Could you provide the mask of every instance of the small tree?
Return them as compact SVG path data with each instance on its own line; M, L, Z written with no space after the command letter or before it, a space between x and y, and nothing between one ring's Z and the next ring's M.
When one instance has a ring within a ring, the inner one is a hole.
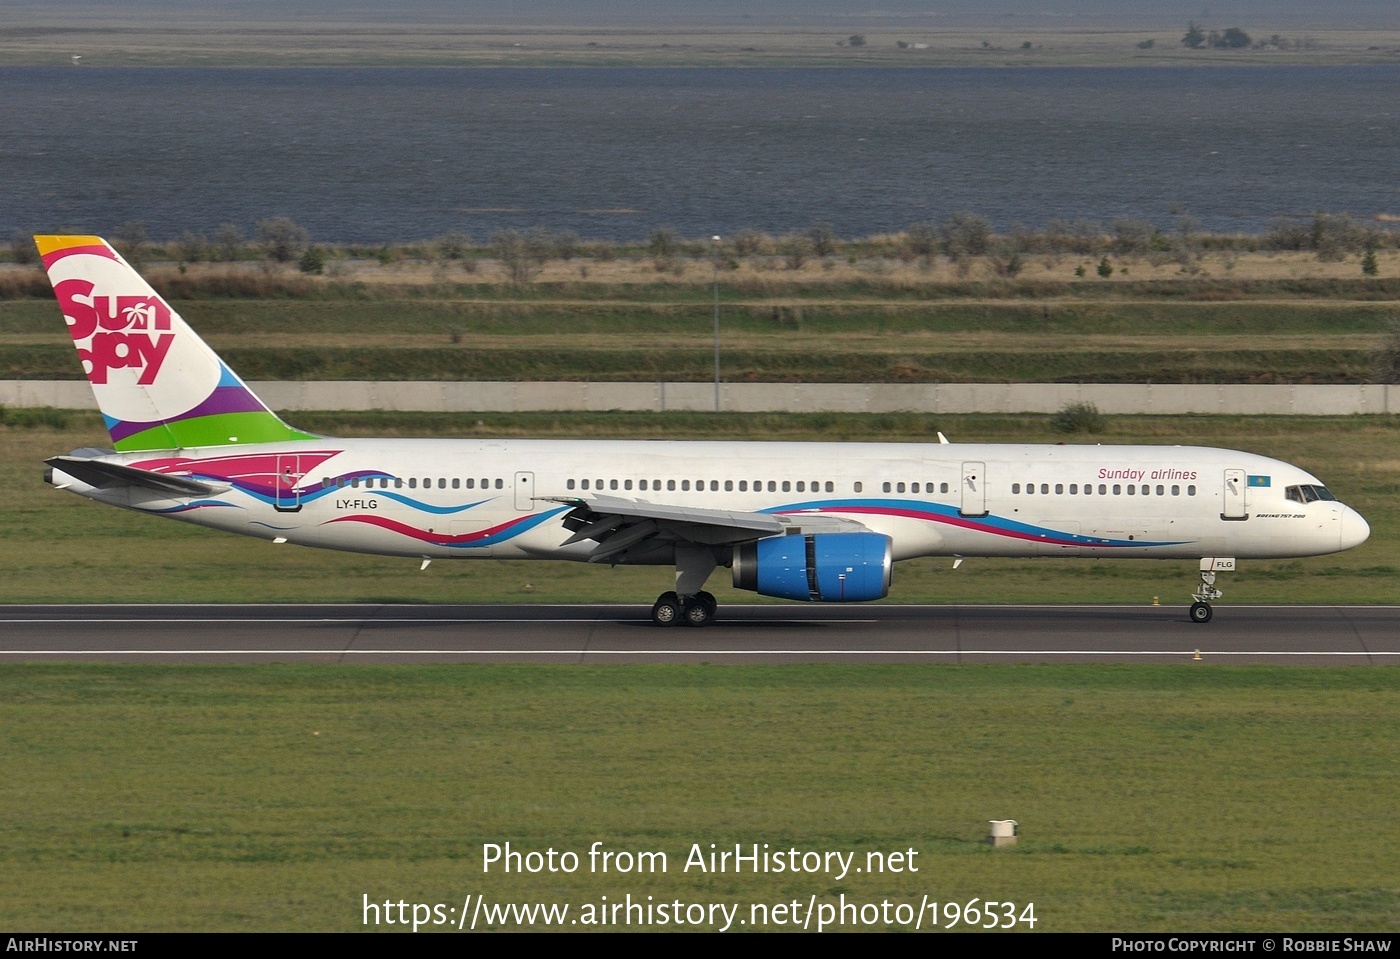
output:
M867 40L865 35L851 35L847 40L848 46L857 47L866 45Z
M443 257L449 260L460 260L466 255L471 243L470 239L462 233L453 231L440 236L436 243L438 250Z
M257 224L257 233L258 241L268 258L278 263L287 263L297 258L309 240L309 232L288 217L275 217L262 220Z
M117 228L113 233L114 244L123 257L136 266L140 266L145 246L149 239L144 223L137 221L128 221Z
M185 231L174 244L176 253L181 263L200 263L209 258L210 254L209 245L205 237L201 234Z
M1374 247L1369 247L1366 251L1361 262L1361 268L1364 275L1369 276L1378 276L1379 270L1377 255Z
M532 256L525 238L519 232L512 229L507 229L498 232L492 236L492 245L495 256L505 269L512 283L519 284L529 283L536 277L544 265Z
M769 242L769 238L763 233L754 229L743 229L736 232L731 239L735 255L743 257L756 255L764 250Z
M991 226L987 218L965 211L958 211L949 215L942 225L941 232L945 249L949 256L956 258L964 256L984 256L990 249L992 234Z
M1151 248L1155 229L1151 223L1143 219L1129 218L1122 218L1112 221L1112 251L1121 256L1147 253Z
M674 256L679 252L680 238L676 231L670 228L661 228L654 231L648 239L648 251L652 256L664 258Z
M1103 256L1096 269L1099 276L1103 278L1108 278L1113 274L1114 269L1107 256Z
M904 240L904 249L909 258L927 259L936 254L938 242L938 230L932 223L915 223L906 228Z
M19 230L11 236L11 251L13 262L19 265L26 265L34 263L37 258L37 249L33 238L27 231Z
M812 243L806 236L799 234L793 234L784 238L780 245L780 251L789 270L797 270L802 268L813 251Z
M1249 47L1252 42L1250 36L1238 27L1232 27L1227 29L1217 37L1213 37L1212 45L1218 48L1231 49L1241 49Z
M240 259L243 254L244 244L244 238L242 232L235 224L225 223L215 233L213 239L213 257L222 261L229 262Z
M1187 32L1182 38L1181 43L1191 49L1198 49L1205 45L1207 41L1206 35L1199 25L1193 21L1189 23Z
M548 228L540 226L532 228L524 234L525 254L536 264L537 270L542 268L549 260L555 251L556 247L554 235Z
M324 273L326 262L326 253L318 246L308 246L304 251L299 259L299 268L302 273L319 275Z
M554 256L566 262L579 255L582 241L577 233L572 231L562 231L554 234L553 239Z
M814 254L819 257L825 257L835 254L839 247L839 241L831 225L827 223L818 223L809 228L806 234Z

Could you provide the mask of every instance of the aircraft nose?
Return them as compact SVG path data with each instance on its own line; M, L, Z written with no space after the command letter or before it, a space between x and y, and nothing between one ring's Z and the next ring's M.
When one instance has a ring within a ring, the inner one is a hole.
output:
M1340 527L1340 541L1339 546L1341 550L1347 550L1355 547L1366 541L1370 534L1370 527L1366 520L1348 506L1342 516Z

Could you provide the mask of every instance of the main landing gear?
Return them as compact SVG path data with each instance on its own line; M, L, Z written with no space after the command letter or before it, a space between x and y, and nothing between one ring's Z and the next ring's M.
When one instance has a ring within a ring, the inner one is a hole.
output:
M658 598L652 609L652 620L655 625L667 627L680 623L690 626L702 627L712 623L717 609L717 601L713 595L704 591L700 591L682 600L675 591L668 591Z

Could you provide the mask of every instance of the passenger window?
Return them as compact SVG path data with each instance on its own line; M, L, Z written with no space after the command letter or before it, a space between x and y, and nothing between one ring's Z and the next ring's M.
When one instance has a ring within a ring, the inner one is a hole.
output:
M575 490L575 480L571 478L567 480L566 485L567 490Z
M690 487L690 480L683 480L681 484L681 489L684 491L689 491Z
M1135 484L1128 484L1126 489L1127 495L1135 495Z
M769 480L767 483L767 488L768 492L777 492L777 485L776 481Z
M350 483L351 488L359 488L359 477L354 477L356 478L351 478Z
M725 491L734 491L734 481L730 480L726 480L724 483L724 487Z
M453 477L451 483L451 488L455 490L460 488L461 481L460 478Z
M648 481L644 479L639 481L639 489L642 491L646 491L648 488Z
M1064 491L1063 484L1055 484L1055 491L1056 495L1063 495Z
M1171 496L1180 496L1180 485L1173 485L1171 488Z
M668 491L675 491L676 487L676 481L673 479L667 481L666 487Z
M782 491L786 493L791 491L791 485L790 481L782 481Z
M748 481L739 481L739 490L742 492L746 492L748 488Z
M1050 490L1049 489L1049 484L1044 484L1044 483L1040 485L1040 493L1048 495Z
M394 486L397 490L403 488L403 479L395 477L394 480Z
M1122 494L1122 488L1120 484L1113 484L1113 495L1117 496Z
M586 478L581 481L581 488L584 490L590 490L590 480L586 479Z
M796 486L796 492L805 492L805 481L797 481Z
M1165 491L1164 486L1158 485L1156 488L1156 495L1161 496L1165 495Z
M719 491L719 480L714 480L710 481L710 491Z
M1188 485L1187 490L1188 496L1193 496L1197 495L1196 486L1194 485Z
M863 491L863 483L860 481L856 481L853 486L854 492L859 493Z
M1099 484L1098 489L1098 496L1107 495L1107 488L1105 484Z
M503 481L500 477L495 480L495 488L499 490L503 488Z
M899 493L905 493L905 482L899 482L896 487L896 491Z
M609 489L614 490L614 491L618 489L618 482L615 478L609 481Z
M1013 483L1011 490L1013 494L1020 494L1021 488L1019 483Z
M1033 495L1035 492L1035 485L1028 483L1026 486L1026 493L1029 495Z
M944 482L940 484L940 492L945 494L949 492L949 487L948 483Z
M884 492L888 493L892 491L891 483L887 481L884 482L882 487Z
M465 487L468 489L475 489L475 478L467 478L465 481Z

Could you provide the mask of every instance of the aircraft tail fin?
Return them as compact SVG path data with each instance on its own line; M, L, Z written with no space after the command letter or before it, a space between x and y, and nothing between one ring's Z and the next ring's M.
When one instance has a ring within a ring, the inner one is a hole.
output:
M97 236L35 236L35 240L114 445L118 452L235 445L315 438L282 422L109 244Z

